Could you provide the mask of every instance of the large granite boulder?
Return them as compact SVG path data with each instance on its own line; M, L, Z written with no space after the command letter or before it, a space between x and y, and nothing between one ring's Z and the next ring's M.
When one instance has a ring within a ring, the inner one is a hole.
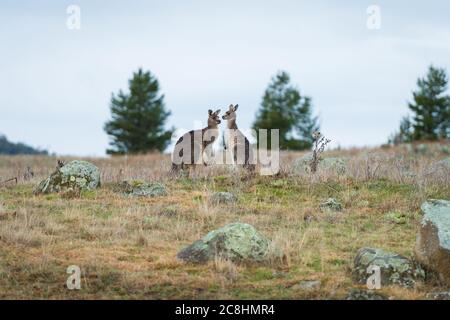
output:
M417 236L415 252L418 261L422 263L425 267L438 273L441 280L447 284L450 284L450 201L444 200L429 200L422 204L421 209L423 213L423 217L420 225L420 229Z
M318 170L337 174L341 175L345 173L347 168L347 163L346 159L338 157L330 157L328 158L324 158L319 161L318 166ZM311 171L310 166L312 159L312 154L307 154L295 160L293 164L293 168L294 172L299 173L308 173Z
M124 181L120 183L116 189L116 191L120 192L126 196L139 197L154 197L163 196L167 195L167 190L164 184L157 182L147 182L135 180L136 181Z
M269 240L252 226L245 223L231 223L219 229L210 232L202 238L189 246L181 250L177 255L178 258L185 261L195 263L204 263L210 260L214 260L216 256L235 262L263 262L268 258L269 246Z
M365 284L368 278L371 274L367 273L368 266L377 266L380 268L381 286L395 284L407 287L413 287L417 281L421 281L425 279L425 273L423 269L405 257L394 253L385 251L381 249L371 248L361 248L358 252L354 260L354 265L353 276L358 283Z
M92 190L98 188L100 185L100 170L94 165L86 161L79 160L75 160L57 168L48 178L40 182L36 188L34 193L48 193L65 191L69 189L76 190Z

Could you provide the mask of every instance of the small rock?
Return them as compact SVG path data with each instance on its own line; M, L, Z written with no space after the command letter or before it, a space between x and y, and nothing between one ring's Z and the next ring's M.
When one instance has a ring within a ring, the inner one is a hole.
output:
M428 145L424 144L420 144L416 146L415 147L414 151L419 154L423 154L423 155L427 153L428 153L429 149Z
M417 281L422 281L425 277L425 273L423 269L405 257L394 253L385 251L381 249L371 248L361 248L358 252L354 260L354 265L353 276L358 283L365 284L368 278L371 274L367 273L367 268L372 265L380 267L381 275L381 285L397 284L406 287L413 287Z
M444 154L449 154L450 152L449 147L445 145L441 145L443 146L440 146L439 151Z
M319 280L304 280L297 284L292 287L292 289L299 290L311 291L319 289L321 285L321 281Z
M450 291L446 292L438 292L428 293L426 296L427 298L437 300L450 300Z
M215 192L211 197L211 202L216 203L214 204L224 203L231 204L229 203L234 203L237 201L237 197L232 193L228 192Z
M355 289L351 289L348 293L346 299L347 300L388 300L388 297L370 290Z
M177 255L178 258L185 261L195 263L204 263L213 259L217 256L233 262L262 262L268 260L269 244L269 240L252 226L245 223L231 223L219 229L210 232L202 238L189 246L181 250Z
M421 209L424 214L420 225L420 229L416 241L416 246L415 251L418 261L428 268L438 273L440 280L447 284L450 284L450 201L444 200L429 200L422 204Z
M320 207L321 211L325 211L338 212L342 211L342 204L339 202L334 198L328 198L327 201L324 202L320 204Z
M58 168L46 179L40 182L34 192L37 194L44 193L44 194L63 191L68 189L79 190L92 190L98 188L100 185L100 170L94 165L86 161L74 160Z
M118 186L117 190L128 196L145 197L152 197L163 196L167 195L167 190L164 184L157 182L153 182L149 183L141 181L135 181L127 182L129 181L124 181Z

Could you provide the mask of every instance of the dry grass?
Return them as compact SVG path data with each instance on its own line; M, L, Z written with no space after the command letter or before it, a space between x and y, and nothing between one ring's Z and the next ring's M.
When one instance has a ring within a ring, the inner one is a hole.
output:
M33 187L54 169L57 159L49 157L0 157L0 180L18 176L18 184L7 183L0 186L0 298L22 299L31 298L93 299L116 298L134 299L213 298L340 299L354 286L350 274L352 260L357 250L364 246L382 247L411 257L414 244L420 205L425 198L450 198L449 177L433 178L426 172L432 163L447 156L438 152L438 146L430 146L428 154L416 154L401 146L391 149L330 151L324 156L344 156L349 158L349 169L343 176L319 170L315 176L293 172L292 163L301 153L282 153L280 174L272 177L248 177L242 172L225 167L201 168L189 178L174 179L169 176L169 156L160 154L106 159L88 159L102 170L102 188L92 192L82 192L80 196L68 197L56 194L39 196L32 195ZM185 264L176 259L176 253L183 247L213 229L235 221L248 222L272 239L274 246L282 248L285 258L263 266L243 266L219 259L205 265ZM129 199L114 192L114 184L126 179L157 180L165 183L170 191L168 197ZM421 299L427 292L440 290L432 283L426 283L413 290L391 287L383 288L381 292L399 299ZM65 288L68 265L79 265L83 272L81 290L70 291ZM328 197L335 197L343 203L344 212L337 216L319 212L319 204ZM230 205L213 205L208 199L214 191L233 191L238 197L238 203ZM319 279L323 282L319 290L303 291L294 286L298 281ZM22 178L28 165L36 175L29 181ZM393 213L406 217L400 224L390 218Z

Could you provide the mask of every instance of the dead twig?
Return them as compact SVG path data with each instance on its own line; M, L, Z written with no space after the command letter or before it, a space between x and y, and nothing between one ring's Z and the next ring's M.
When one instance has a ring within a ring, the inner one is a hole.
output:
M17 177L13 177L13 178L8 179L1 182L0 181L0 185L2 185L12 181L15 181L15 185L16 184L18 183L18 179Z

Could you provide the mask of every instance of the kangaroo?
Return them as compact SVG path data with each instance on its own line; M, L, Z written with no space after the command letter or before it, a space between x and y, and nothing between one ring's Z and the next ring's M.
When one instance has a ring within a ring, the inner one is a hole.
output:
M255 170L255 166L252 149L248 139L245 136L238 128L236 122L236 111L238 108L238 103L234 106L231 104L228 111L222 116L222 120L227 120L227 140L225 148L231 151L233 158L235 164L243 165L243 167L252 172ZM242 155L244 157L242 160Z
M177 172L187 166L195 168L195 165L199 164L200 160L206 167L207 163L203 159L204 152L208 150L208 146L212 146L219 134L218 126L221 122L219 115L221 109L219 109L214 112L212 110L208 110L208 118L207 127L199 130L192 130L186 133L177 140L172 156L172 172Z

